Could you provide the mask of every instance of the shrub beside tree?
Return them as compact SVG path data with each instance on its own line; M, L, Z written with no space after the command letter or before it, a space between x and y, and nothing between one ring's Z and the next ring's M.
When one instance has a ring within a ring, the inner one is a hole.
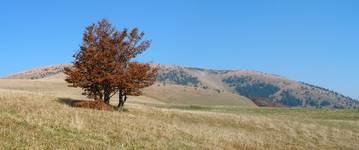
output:
M130 31L126 28L120 31L118 30L106 20L103 19L88 26L83 34L83 41L78 52L74 56L73 66L65 68L65 73L67 76L66 81L70 83L69 87L79 87L83 89L83 94L92 99L109 104L111 98L118 93L119 99L118 110L121 112L129 94L137 96L142 94L141 89L152 85L156 79L158 68L144 63L134 62L133 59L137 56L145 51L150 46L151 41L147 40L143 40L144 33L135 28Z

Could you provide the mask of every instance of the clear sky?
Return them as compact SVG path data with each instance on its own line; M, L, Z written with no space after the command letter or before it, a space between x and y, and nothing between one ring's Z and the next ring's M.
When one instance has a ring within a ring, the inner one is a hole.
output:
M120 29L126 27L137 27L146 33L146 38L153 40L151 48L138 59L142 61L167 64L176 64L188 66L218 69L251 69L281 75L291 79L310 83L325 87L355 98L359 98L359 0L353 0L201 0L125 0L103 0L99 1L83 0L46 0L40 1L36 0L10 1L0 1L0 76L40 66L71 62L73 53L77 50L81 42L82 33L87 25L102 18L108 19Z

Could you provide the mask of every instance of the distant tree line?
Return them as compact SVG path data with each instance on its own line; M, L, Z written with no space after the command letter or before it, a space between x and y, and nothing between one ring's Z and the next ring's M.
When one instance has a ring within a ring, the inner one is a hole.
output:
M171 70L171 71L159 73L157 77L157 81L164 82L171 82L175 84L186 86L191 85L197 87L200 83L199 79L196 77L189 74L182 70L176 71L178 70Z
M291 107L302 106L308 106L317 108L321 108L325 107L332 106L336 108L342 108L343 106L338 104L334 105L328 100L313 99L313 96L304 96L304 98L300 98L291 90L285 90L281 91L279 96L273 96L280 91L280 87L275 85L258 80L254 79L249 76L245 76L231 76L222 80L226 83L231 87L239 94L247 97L253 99L271 100L274 103ZM316 86L310 85L310 87L317 88ZM309 94L309 91L303 92ZM325 89L326 92L330 90ZM325 88L320 88L323 89Z
M280 88L274 85L263 82L262 82L255 80L248 76L241 76L239 77L235 76L231 76L222 80L230 86L230 87L234 88L235 91L241 95L244 96L251 98L252 97L259 97L267 99L271 97L270 96L276 93L280 90Z
M326 88L321 87L307 83L303 82L299 82L301 83L315 89L317 89L325 91L334 95L337 97L342 97L347 100L351 101L355 101L353 98L349 97L334 91L330 90Z

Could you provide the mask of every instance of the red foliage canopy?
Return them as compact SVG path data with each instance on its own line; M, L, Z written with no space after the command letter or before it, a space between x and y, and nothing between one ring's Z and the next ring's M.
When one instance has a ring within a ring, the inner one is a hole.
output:
M143 40L144 32L139 33L138 29L134 28L129 32L126 28L121 31L116 30L107 20L104 19L87 27L83 35L83 41L79 51L74 56L73 67L65 68L66 80L70 85L72 87L79 87L83 89L85 95L96 100L102 100L109 105L110 98L119 92L119 107L122 107L127 98L127 95L140 95L141 93L140 89L150 86L155 82L157 74L157 68L150 65L131 61L134 58L145 51L150 45L151 41L147 40Z

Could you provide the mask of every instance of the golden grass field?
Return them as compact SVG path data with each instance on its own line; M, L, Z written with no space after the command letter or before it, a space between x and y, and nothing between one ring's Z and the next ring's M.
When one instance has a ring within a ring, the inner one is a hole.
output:
M0 79L0 149L275 149L359 149L359 110L331 110L325 109L321 110L311 109L257 108L248 103L231 102L226 105L204 104L205 100L198 101L194 104L189 103L191 98L187 98L185 103L181 104L178 98L174 104L169 99L161 100L160 98L144 96L138 97L131 97L125 107L126 112L111 112L77 108L72 108L62 102L67 99L85 99L81 94L81 90L69 88L61 81L39 81ZM113 104L117 104L114 98Z

